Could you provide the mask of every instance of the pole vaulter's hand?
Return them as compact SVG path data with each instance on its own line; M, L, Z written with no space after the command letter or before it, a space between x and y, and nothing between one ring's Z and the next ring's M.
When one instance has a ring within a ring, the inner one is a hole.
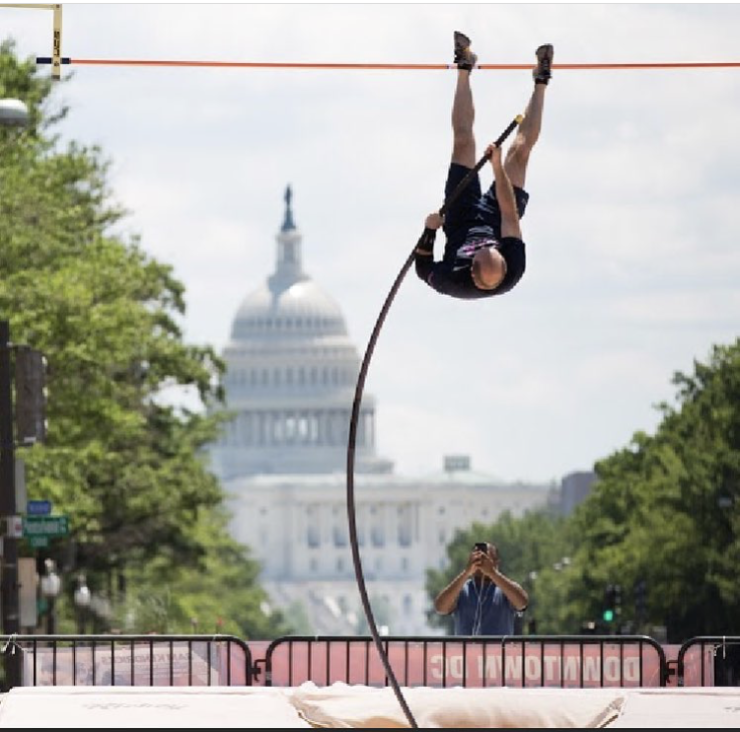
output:
M502 152L500 145L494 142L489 144L485 152L486 157L490 159L492 162L496 162L495 157L500 161Z
M426 217L425 223L425 227L429 229L437 230L443 225L444 221L443 216L437 212L433 212Z

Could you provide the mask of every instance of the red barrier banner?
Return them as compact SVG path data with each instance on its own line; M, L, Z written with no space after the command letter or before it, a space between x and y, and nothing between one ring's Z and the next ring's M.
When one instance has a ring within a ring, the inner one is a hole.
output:
M79 645L75 647L37 647L34 653L24 653L22 685L51 686L73 685L86 686L98 685L145 686L185 686L218 685L220 681L221 651L216 647L211 647L209 660L207 643L195 641L160 644L136 644L132 650L131 644L123 644L112 649L108 646Z
M684 655L683 686L714 686L715 682L714 664L716 648L714 644L696 643L688 647ZM670 665L677 670L677 659L681 645L663 645L668 660L676 659ZM676 685L675 675L670 685Z
M457 686L476 688L488 686L547 687L657 687L661 685L660 653L652 646L636 644L522 643L463 644L448 641L443 644L429 640L425 643L407 642L389 643L386 653L392 670L401 685L442 687ZM325 686L337 682L375 686L387 685L385 668L374 646L363 643L353 644L341 641L294 641L277 646L272 655L272 685L296 687L307 680Z

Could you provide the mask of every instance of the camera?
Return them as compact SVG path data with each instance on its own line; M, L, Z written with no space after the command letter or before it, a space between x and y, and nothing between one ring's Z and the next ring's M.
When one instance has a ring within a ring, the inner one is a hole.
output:
M483 542L476 542L474 545L474 550L480 551L486 554L488 550L487 543Z

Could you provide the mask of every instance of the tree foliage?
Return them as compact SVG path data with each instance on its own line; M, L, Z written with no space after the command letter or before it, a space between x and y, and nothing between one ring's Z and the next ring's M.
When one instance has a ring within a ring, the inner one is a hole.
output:
M708 363L695 362L693 375L675 373L676 405L660 404L663 420L653 437L638 432L629 447L596 464L600 487L576 515L577 526L601 579L613 578L626 588L631 599L636 582L644 579L649 591L649 620L654 624L667 626L670 638L681 639L695 635L740 633L740 587L736 581L740 557L740 367L740 341L731 346L713 346ZM636 615L632 602L624 609L628 618Z
M26 461L29 497L51 500L56 511L71 516L74 553L60 541L54 548L63 567L86 572L93 590L127 603L157 591L170 597L167 624L170 630L190 630L192 616L216 618L239 634L269 636L284 630L280 616L270 611L257 581L257 567L245 548L229 538L222 489L208 468L204 447L214 440L224 419L222 379L225 365L211 347L185 344L180 324L186 308L184 287L174 276L171 266L154 260L144 252L137 237L126 239L112 232L126 213L112 203L107 184L108 164L99 148L69 141L65 146L50 132L67 110L53 108L54 83L37 75L33 61L18 61L11 40L0 45L0 96L22 99L30 109L30 125L24 130L0 128L0 315L10 321L12 340L42 351L48 362L48 437L45 444L17 452ZM197 395L201 409L175 407L166 393L187 388ZM115 587L128 588L123 596Z

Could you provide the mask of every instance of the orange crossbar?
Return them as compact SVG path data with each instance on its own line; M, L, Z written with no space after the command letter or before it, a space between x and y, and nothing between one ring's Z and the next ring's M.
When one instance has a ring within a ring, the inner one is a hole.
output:
M64 58L61 63L71 65L108 66L203 67L222 68L274 68L313 69L415 70L447 70L456 68L455 64L395 64L325 63L261 62L200 61L184 60L89 59L74 58ZM561 70L609 70L654 69L724 68L740 68L740 62L658 62L656 63L593 63L553 64L551 68ZM480 64L477 68L483 70L529 70L533 68L533 64ZM50 63L51 59L45 58L36 58L38 64Z

